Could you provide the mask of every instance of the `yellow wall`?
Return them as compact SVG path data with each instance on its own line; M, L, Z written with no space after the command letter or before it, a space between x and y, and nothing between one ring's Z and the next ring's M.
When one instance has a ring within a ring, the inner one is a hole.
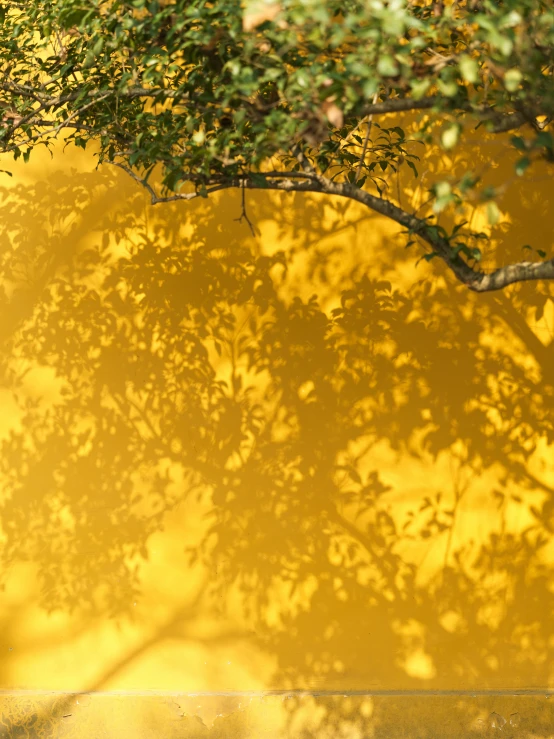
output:
M355 206L318 197L250 195L247 204L256 235L241 221L238 194L207 202L152 207L129 179L61 148L2 178L0 197L1 322L0 393L0 572L0 707L5 735L103 736L270 737L461 736L491 732L546 737L554 733L554 717L545 693L553 686L552 581L554 507L552 303L549 285L519 285L501 294L473 296L434 263L420 265L395 226ZM501 201L504 220L494 233L497 262L520 254L523 243L549 251L552 245L552 197L545 170ZM499 182L512 175L492 144L467 148L447 167L482 166ZM426 162L424 186L429 186L439 162ZM405 199L424 196L402 181ZM521 690L539 690L542 697L511 695Z

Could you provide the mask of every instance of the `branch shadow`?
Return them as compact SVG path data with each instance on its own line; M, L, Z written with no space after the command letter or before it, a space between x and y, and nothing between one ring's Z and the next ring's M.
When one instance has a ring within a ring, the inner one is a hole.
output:
M523 313L529 286L498 296L462 296L448 284L423 280L400 290L387 281L365 246L353 255L350 241L334 238L338 213L322 218L319 198L303 201L292 245L264 247L235 226L218 226L213 216L219 207L239 209L238 199L195 206L188 216L178 205L153 210L123 177L75 172L70 176L53 173L41 182L1 190L0 261L2 272L2 389L17 405L13 423L2 430L0 520L2 573L29 562L40 588L40 606L48 612L74 614L84 628L96 617L132 624L153 540L174 512L199 507L201 524L194 535L177 538L187 557L174 581L174 606L168 619L125 657L104 665L89 690L98 690L127 665L164 640L186 638L186 622L207 609L223 621L231 610L242 624L228 639L247 637L275 661L271 687L286 690L363 690L518 689L552 684L552 568L554 506L552 350ZM403 736L404 723L390 724L396 704L374 702L366 717L355 700L338 698L319 703L318 737L346 725L363 735ZM452 726L474 726L476 734L496 727L476 724L483 706L460 698L449 714ZM311 736L316 729L302 718L307 704L293 699L286 702L290 736ZM260 223L286 202L278 195L269 205L255 196L249 203L250 218ZM13 734L54 714L50 703L40 714L29 712L5 728ZM310 222L310 240L331 239L315 270L303 239ZM549 711L535 711L535 735L548 736ZM183 597L191 572L205 573L194 598ZM386 232L382 237L392 257L403 248ZM56 704L55 716L64 716L72 697ZM5 685L11 678L7 664L0 677Z

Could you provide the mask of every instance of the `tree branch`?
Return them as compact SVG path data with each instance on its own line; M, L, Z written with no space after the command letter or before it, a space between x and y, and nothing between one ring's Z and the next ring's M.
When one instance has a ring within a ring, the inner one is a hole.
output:
M282 180L268 185L272 189L291 191L316 192L352 199L365 205L372 210L391 219L416 234L433 248L434 252L443 260L458 280L475 292L490 292L503 289L509 285L519 282L554 278L554 259L539 263L523 262L505 266L488 274L474 270L456 254L454 254L448 240L440 236L434 228L424 219L418 218L385 199L377 197L348 183L336 183L318 175L316 180L312 179L304 182ZM260 185L248 182L247 186L256 189L265 189Z
M244 180L241 189L241 212L240 217L235 220L241 223L243 218L251 230L252 236L256 237L256 232L254 227L248 215L246 207L245 187Z
M174 202L183 200L188 201L201 197L205 197L215 192L241 186L239 180L233 183L223 182L216 184L206 189L204 195L198 192L184 193L179 193L169 196L159 196L151 185L137 174L130 168L123 164L112 160L106 162L121 169L125 172L138 184L145 189L150 195L152 204Z
M399 98L389 99L382 102L373 102L364 109L363 113L363 117L379 115L383 115L396 112L408 112L418 110L430 109L440 104L443 99L439 96L431 96L416 100L412 98Z
M0 83L0 90L11 93L14 93L23 97L29 97L38 101L45 107L61 105L76 100L82 93L82 88L72 93L57 96L49 94L43 87L38 88L9 81ZM178 90L173 90L161 87L159 88L148 88L136 87L123 91L113 88L101 90L90 89L85 98L94 98L103 96L108 92L116 94L121 98L126 98L159 97L163 96L173 99L189 98L188 94Z
M463 110L485 120L493 121L492 133L500 133L516 129L527 123L531 124L538 113L534 111L507 113L500 113L493 108L473 106L467 103L453 104L452 110ZM437 95L422 98L418 100L409 97L390 99L368 105L362 112L363 118L402 112L425 110L451 103L450 99ZM0 90L36 100L40 105L40 109L63 105L74 101L82 94L81 90L68 94L56 96L31 86L9 81L0 82ZM187 92L159 87L148 88L134 87L125 91L113 90L90 90L85 98L105 97L107 91L116 94L121 99L152 98L161 98L192 102Z
M488 130L493 133L502 133L517 129L523 125L530 122L527 116L521 113L503 114L496 114L492 111L488 114L483 114L484 120L492 120L493 126Z
M539 263L522 262L500 268L488 274L473 269L454 252L448 240L440 235L436 228L425 219L420 218L406 211L389 201L371 194L347 182L336 183L314 172L294 172L256 173L264 178L264 183L243 178L222 179L206 188L203 195L197 192L189 193L179 193L169 196L159 196L151 185L125 165L115 162L110 162L129 174L134 180L149 192L152 204L190 200L228 189L242 188L288 192L307 192L342 197L359 202L375 212L392 220L418 236L431 247L433 251L447 266L459 281L473 291L482 293L499 290L518 282L545 279L554 279L554 259Z
M493 125L490 130L494 133L501 133L516 129L529 122L536 117L534 113L515 112L511 113L499 113L496 109L489 107L477 107L463 103L454 105L452 109L463 110L483 119L492 121ZM407 112L430 109L450 101L440 96L430 96L416 100L409 98L397 98L373 103L365 108L363 113L364 117L390 114L396 112Z
M477 279L472 283L467 285L475 292L489 292L502 289L514 283L540 280L545 279L549 280L554 279L554 259L543 262L521 262L505 266L494 271L488 274L481 273L477 275Z

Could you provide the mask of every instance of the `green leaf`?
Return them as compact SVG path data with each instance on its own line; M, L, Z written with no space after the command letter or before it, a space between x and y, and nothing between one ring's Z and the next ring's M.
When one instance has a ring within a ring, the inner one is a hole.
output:
M481 195L481 200L485 202L492 199L496 197L497 193L497 191L495 187L489 185L484 188Z
M82 65L83 69L89 69L94 64L95 60L95 56L92 50L89 50L86 55L85 57Z
M522 176L531 163L530 157L523 157L516 163L515 167L515 171L518 176Z
M459 69L464 80L469 83L475 83L479 78L479 67L476 60L467 55L462 55L459 60Z
M516 9L510 11L506 17L502 21L501 26L504 28L511 28L516 26L521 23L523 19L521 15Z
M104 46L104 40L101 36L96 42L92 48L92 53L94 57L98 57L102 51Z
M518 89L523 77L522 73L517 69L510 69L505 73L504 78L504 84L506 88L509 92L514 92Z
M396 76L399 72L399 68L397 63L393 57L389 55L384 55L379 58L377 64L377 69L380 75L387 77L392 77Z
M378 90L378 79L371 79L363 82L363 93L365 98L371 99Z
M458 84L454 81L445 81L441 79L437 79L437 85L439 89L442 94L448 97L453 97L457 95L458 91Z
M436 200L433 205L433 211L437 213L442 212L454 199L450 183L446 181L442 181L435 184L434 188L432 190L436 196Z
M456 235L468 222L466 221L464 221L458 224L454 227L452 232L452 236Z
M550 132L546 131L541 131L537 133L534 143L534 147L543 147L552 150L554 147L554 138Z
M428 79L412 79L410 82L411 89L412 91L412 95L415 100L419 100L425 96L431 85L431 81Z
M506 57L508 57L511 55L513 48L513 43L511 39L506 36L501 36L497 42L497 46L502 54Z
M499 196L494 187L484 188L470 171L484 158L487 127L521 108L547 115L552 111L552 75L550 54L554 14L547 0L479 0L475 3L448 3L438 18L430 5L399 0L159 0L28 0L16 3L0 0L6 10L0 35L7 78L32 88L23 92L7 83L2 95L6 118L31 114L37 100L52 100L43 111L52 131L60 130L69 117L80 126L68 136L77 146L94 145L103 161L124 152L131 167L159 172L165 190L189 180L213 184L235 182L238 176L254 177L268 165L294 170L300 183L301 166L290 156L293 143L310 140L310 159L334 181L353 180L364 137L354 130L374 94L403 108L428 95L437 102L416 115L416 132L374 119L367 166L363 170L382 194L386 192L385 176L394 173L401 159L418 178L420 163L410 155L412 145L433 147L437 140L446 151L454 150L466 130L480 119L487 121L475 136L475 158L462 160L450 172L444 156L427 163L431 148L421 158L439 180L429 206L435 214L475 197L485 205ZM526 132L512 138L518 175L537 159L554 159L552 134L528 127ZM29 117L23 127L0 126L0 141L17 156L43 142L45 128ZM486 208L491 223L502 220L495 204ZM113 103L96 103L96 98L113 89ZM338 124L329 127L330 109Z
M441 144L447 151L455 147L459 140L460 132L461 128L459 124L452 124L442 132L441 137Z
M475 186L480 179L471 172L465 172L458 184L458 188L461 193L465 194Z
M452 189L450 183L446 181L442 181L437 183L436 184L434 189L437 197L444 197L451 194Z

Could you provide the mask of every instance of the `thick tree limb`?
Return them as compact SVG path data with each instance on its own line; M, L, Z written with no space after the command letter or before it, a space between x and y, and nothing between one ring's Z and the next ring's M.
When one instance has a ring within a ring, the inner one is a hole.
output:
M484 120L492 120L493 125L490 129L490 132L495 133L503 133L518 129L525 124L530 122L524 114L520 113L512 113L514 114L496 115L490 114L489 116L483 115Z
M517 263L500 268L489 274L480 274L477 281L468 285L471 289L477 292L490 292L496 290L500 290L514 283L539 280L549 280L554 279L554 259L543 262L523 262Z
M180 193L169 196L159 196L152 186L123 164L112 162L131 176L149 192L152 204L189 200L227 189L242 188L288 192L309 192L343 197L361 203L375 212L392 220L418 236L431 247L433 251L447 266L458 280L474 292L490 292L499 290L518 282L546 279L554 279L554 259L538 263L525 261L500 268L488 274L472 269L458 254L454 253L448 240L440 236L435 228L426 220L415 216L389 201L362 190L347 182L334 182L314 172L279 172L257 173L265 178L265 182L253 181L246 178L224 180L210 182L202 194L198 192Z
M500 268L488 274L474 270L457 255L453 254L452 249L447 240L439 236L426 220L415 217L389 201L375 196L348 183L335 183L318 175L317 180L310 179L304 183L287 179L270 184L269 189L292 191L315 192L343 197L362 203L374 211L389 218L417 235L431 246L438 257L442 259L460 282L476 292L489 292L502 289L513 283L544 279L554 279L554 259L539 263L525 261ZM246 186L263 190L262 186L251 183Z
M489 130L493 133L501 133L516 129L536 118L535 114L522 112L502 113L491 107L476 107L469 104L453 104L452 110L462 110L484 121L490 121L492 125ZM371 117L400 112L411 112L443 107L451 104L449 99L439 96L430 96L416 100L412 98L396 98L370 104L363 111L363 117Z

